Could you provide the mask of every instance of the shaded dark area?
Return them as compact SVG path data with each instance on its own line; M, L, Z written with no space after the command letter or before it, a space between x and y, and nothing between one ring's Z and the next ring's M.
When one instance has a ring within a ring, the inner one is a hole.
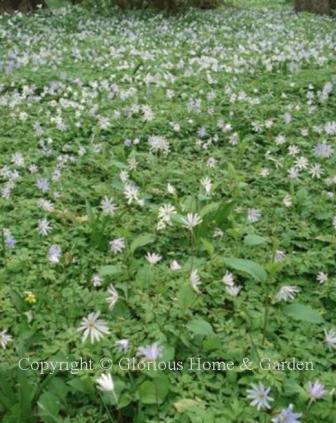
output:
M37 10L40 6L44 8L48 6L47 5L44 0L0 0L0 11L5 12L21 11L25 12Z
M182 0L111 0L111 5L116 5L123 9L145 9L149 7L176 11L186 6L185 2ZM323 15L330 15L336 12L336 0L293 0L295 11L300 12L306 11ZM41 7L44 8L48 7L45 0L0 0L0 12L12 12L17 11L28 12L36 10ZM203 9L209 9L219 7L220 1L218 0L193 0L190 5ZM75 4L81 3L99 6L99 0L97 2L90 0L69 0L70 3Z
M306 11L318 14L324 14L329 15L331 14L333 9L336 9L336 0L296 0L294 1L295 7L296 12Z
M187 8L191 6L202 9L212 9L218 7L220 3L220 0L69 0L69 3L74 5L81 4L88 8L93 7L107 10L110 7L118 6L121 9L125 10L140 9L146 9L151 8L176 12ZM47 0L0 0L0 12L16 12L14 11L28 12L36 10L40 7L48 7L46 1Z

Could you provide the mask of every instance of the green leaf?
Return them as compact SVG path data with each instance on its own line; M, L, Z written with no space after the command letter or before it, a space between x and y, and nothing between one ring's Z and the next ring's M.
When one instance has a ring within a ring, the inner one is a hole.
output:
M197 201L194 197L190 195L185 200L182 205L183 206L182 209L184 209L188 211L189 212L196 212L198 208L197 205Z
M155 241L155 237L151 234L143 234L134 239L130 246L130 251L133 253L139 248L151 243L152 243Z
M222 229L225 229L227 225L229 215L230 215L236 203L232 202L227 203L223 202L218 208L214 217L214 221L215 221L217 226Z
M89 202L87 200L86 203L86 211L88 218L88 219L90 225L94 224L95 220L95 218L93 210Z
M210 213L216 212L218 210L220 203L216 202L212 202L212 203L206 205L202 208L200 212L200 216L203 218Z
M177 411L177 412L182 413L186 411L194 408L198 406L203 403L199 400L195 400L186 398L178 401L173 404Z
M156 377L150 381L146 381L139 386L138 391L139 397L141 402L145 404L151 404L162 403L167 395L169 391L170 387L169 378L165 375L161 375Z
M68 381L68 385L70 385L73 391L76 392L81 392L81 393L90 395L95 393L95 389L91 379L87 377L79 377L77 376L72 379Z
M224 258L224 263L230 268L236 270L240 272L246 273L256 280L260 282L265 282L267 278L267 274L263 267L257 263L253 261L249 260L234 258Z
M63 379L59 377L56 377L51 379L48 385L48 392L54 394L60 400L64 402L69 391L69 388L63 380Z
M60 403L58 398L54 395L48 392L44 392L41 396L38 402L39 411L39 415L43 421L43 422L48 423L60 423L61 421L58 415L60 408Z
M152 269L149 265L146 264L139 269L136 275L136 279L135 282L137 287L141 288L145 288L147 287L153 282L154 278L154 273Z
M297 201L302 204L303 203L309 198L309 194L307 190L304 188L302 188L297 191L296 196Z
M204 238L208 237L210 232L213 230L213 227L218 227L223 230L227 229L230 225L229 216L231 212L233 207L233 203L217 202L213 202L203 207L200 213L203 219L203 221L196 229L195 233L197 238L201 237Z
M201 238L201 240L203 247L207 252L210 255L208 256L212 256L214 253L215 248L214 247L212 243L212 242L205 238Z
M177 295L177 299L179 306L183 308L184 310L190 307L191 305L195 300L195 293L190 284L182 284L180 288Z
M175 356L175 348L172 346L168 345L164 345L163 348L163 352L160 358L160 361L169 362L169 361L173 361Z
M222 342L220 338L216 336L210 336L206 338L205 338L202 344L203 348L205 352L214 351L216 350L221 351L222 349Z
M304 321L310 323L317 323L315 324L323 323L323 319L319 312L306 305L298 303L294 303L287 305L284 309L284 313L290 317L291 317L296 320Z
M13 389L10 382L16 378L16 371L8 366L4 366L0 365L0 403L5 409L10 410L13 405L18 403L18 399L16 393Z
M111 161L110 159L110 163L111 165L116 167L120 169L124 169L127 168L127 164L120 161L116 159L112 159Z
M113 275L120 273L121 273L122 270L120 266L116 265L108 265L100 268L98 273L102 276L106 276Z
M36 388L34 386L23 371L18 371L18 394L20 410L20 417L22 422L32 422L31 413L32 415L32 402Z
M193 319L187 324L187 328L192 332L197 335L207 336L210 335L214 335L214 332L212 326L206 321L202 319Z
M256 246L264 244L267 242L265 238L255 234L247 234L244 239L244 244L248 246Z
M10 288L9 291L9 295L10 293L11 300L14 306L18 312L23 312L25 309L26 311L26 305L24 301L17 291L13 290L15 289Z

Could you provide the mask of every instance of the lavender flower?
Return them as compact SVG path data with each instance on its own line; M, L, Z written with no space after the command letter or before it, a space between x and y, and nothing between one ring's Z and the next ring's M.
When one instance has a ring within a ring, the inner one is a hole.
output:
M314 383L310 382L308 384L308 393L312 401L318 400L324 397L327 391L325 389L324 385L322 384L317 380Z
M14 248L16 244L16 240L11 233L12 232L8 229L3 229L3 232L4 240L6 248L11 249L13 249Z
M297 413L293 412L293 406L291 403L288 408L283 410L275 417L272 420L273 423L300 423L300 422L299 418L303 415L301 413Z
M148 361L155 361L160 357L162 356L163 350L161 345L157 342L150 345L143 347L139 347L137 351L137 355L141 357L142 357L143 360Z
M56 245L53 245L49 248L48 253L48 257L49 261L53 264L55 264L59 263L61 255L61 250L60 246Z
M316 157L323 158L329 158L333 155L334 151L331 145L325 143L315 144L313 151L313 153Z
M248 208L247 219L250 223L256 223L261 217L261 211L257 209L253 208L249 209Z

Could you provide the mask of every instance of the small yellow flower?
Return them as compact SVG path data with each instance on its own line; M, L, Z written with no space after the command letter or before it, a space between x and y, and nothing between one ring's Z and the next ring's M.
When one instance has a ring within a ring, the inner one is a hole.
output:
M37 300L36 301L36 296L30 291L25 292L26 295L25 300L25 301L30 304L35 304Z

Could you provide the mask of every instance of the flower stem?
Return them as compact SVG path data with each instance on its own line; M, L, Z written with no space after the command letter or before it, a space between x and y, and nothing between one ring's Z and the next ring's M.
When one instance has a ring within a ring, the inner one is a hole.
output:
M272 273L269 277L267 281L267 286L265 298L264 315L263 335L262 340L262 345L264 345L266 340L266 332L268 327L269 315L271 303L270 291L271 289L271 283L273 279L273 268L271 273ZM271 259L272 265L275 261L276 252L277 244L277 240L272 235L272 255Z

